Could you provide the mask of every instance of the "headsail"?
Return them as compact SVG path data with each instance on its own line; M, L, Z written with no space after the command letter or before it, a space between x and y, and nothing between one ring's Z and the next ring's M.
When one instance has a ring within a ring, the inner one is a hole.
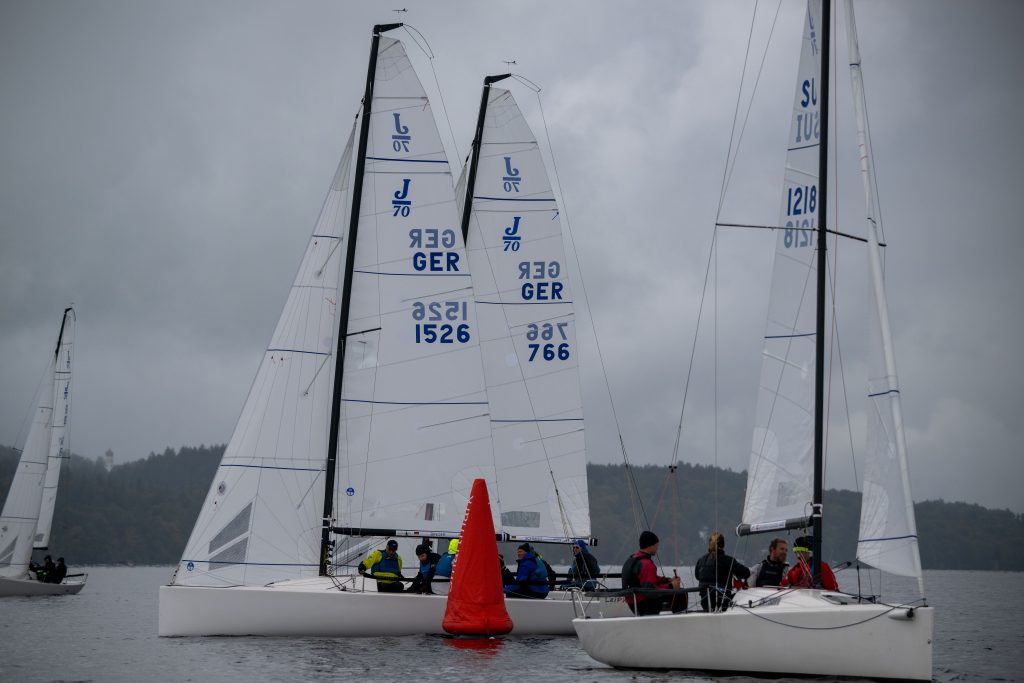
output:
M590 536L590 524L575 318L566 265L559 212L538 144L510 91L489 86L481 136L467 243L478 314L493 439L497 486L495 500L498 528L517 537L551 540Z
M753 438L742 522L750 525L769 524L807 516L811 513L814 427L816 237L817 215L819 134L819 8L817 2L808 2L788 147L780 222L777 239Z
M851 75L858 132L859 155L866 202L868 254L871 277L871 305L868 404L868 436L866 445L861 517L857 553L858 559L877 568L894 574L918 577L922 595L923 587L915 517L910 489L906 448L900 401L900 392L889 322L879 244L879 221L874 190L873 161L865 111L864 93L859 51L852 3L847 0L846 6Z
M323 478L334 370L334 343L337 332L336 306L348 196L354 133L353 129L278 322L172 583L188 585L262 585L275 580L317 575L319 567L321 515L324 491Z
M75 315L73 309L67 308L64 313L61 331L55 355L56 361L53 378L54 408L49 438L49 449L41 503L34 541L34 549L44 549L48 547L59 481L63 460L69 456L66 449L71 406L72 350L74 337Z

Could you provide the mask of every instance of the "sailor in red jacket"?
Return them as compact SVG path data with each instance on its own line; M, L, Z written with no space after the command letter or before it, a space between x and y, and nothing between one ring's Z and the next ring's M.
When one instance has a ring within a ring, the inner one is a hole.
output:
M797 588L813 588L813 579L810 565L812 538L808 537L798 537L794 543L793 550L797 554L798 563L787 573L787 581L790 587ZM822 561L820 565L820 587L826 590L836 591L840 590L834 573L826 562Z

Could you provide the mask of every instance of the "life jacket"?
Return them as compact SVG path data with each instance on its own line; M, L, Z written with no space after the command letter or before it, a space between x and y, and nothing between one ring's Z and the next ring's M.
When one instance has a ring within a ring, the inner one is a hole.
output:
M621 574L622 588L636 588L640 587L640 583L639 578L642 566L642 558L631 555L625 562L622 567Z
M774 562L766 559L761 562L761 566L758 572L756 583L757 586L783 586L786 575L786 563L778 562Z
M390 559L384 551L379 551L381 556L379 560L371 567L371 573L375 575L382 574L389 574L397 577L401 575L401 562L397 551Z
M555 590L557 579L556 573L553 567L544 558L537 554L538 565L539 569L542 565L544 569L545 577L539 577L542 578L547 578L549 591Z
M451 577L453 564L456 555L452 553L446 553L439 558L435 571L435 576L440 577Z

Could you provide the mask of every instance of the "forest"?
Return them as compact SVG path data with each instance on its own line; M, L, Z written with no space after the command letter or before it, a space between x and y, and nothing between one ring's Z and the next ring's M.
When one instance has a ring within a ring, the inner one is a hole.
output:
M108 564L172 564L178 562L225 447L200 446L171 449L107 469L101 459L92 460L74 455L63 465L50 550L75 565ZM675 468L654 466L588 465L588 474L593 536L599 541L594 551L604 564L616 564L634 550L639 529L652 528L661 537L661 561L671 565L691 565L704 551L708 532L721 529L728 539L727 551L750 564L760 559L769 538L759 536L737 539L733 533L742 507L746 474L707 466L681 464ZM923 501L915 504L923 567L929 569L1024 571L1024 515L965 502ZM825 559L836 565L854 558L859 515L859 493L829 489L825 495ZM0 495L5 496L17 465L18 453L12 448L0 447ZM549 547L543 551L550 562L561 564L570 560L563 547Z

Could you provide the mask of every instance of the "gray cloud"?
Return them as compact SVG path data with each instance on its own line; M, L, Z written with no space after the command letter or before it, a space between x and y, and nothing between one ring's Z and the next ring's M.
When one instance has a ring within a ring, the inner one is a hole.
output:
M392 13L353 3L168 3L98 1L0 4L0 304L0 443L15 442L64 305L73 300L80 309L72 448L91 457L112 447L120 460L172 446L227 441L278 313L359 103L372 24L392 20ZM543 86L543 107L619 425L633 462L667 463L671 456L716 213L752 6L747 3L411 2L403 16L427 37L458 150L466 154L483 75L512 67ZM887 271L916 497L970 500L1020 511L1022 429L1016 407L1022 385L1017 357L1022 328L1021 160L1024 140L1016 119L1024 104L1019 79L1024 53L1012 31L1024 21L1024 6L1009 2L939 2L866 3L857 8L864 67L888 242ZM723 229L717 259L717 306L708 298L683 426L682 460L744 469L747 462L773 239L768 233ZM777 220L786 119L792 93L802 3L786 2L781 12L720 218L768 224ZM844 58L839 60L839 224L860 232L860 198ZM602 373L590 338L584 377L593 461L620 461ZM863 317L863 253L842 244L838 272L853 278L841 291L840 329L855 334ZM842 342L855 447L863 424L861 342L853 335ZM846 412L841 401L833 405L831 485L851 487ZM521 87L515 94L541 135L540 113L532 93ZM428 91L435 88L428 60L411 48ZM757 25L754 55L766 37L772 6ZM717 366L710 333L717 310Z

